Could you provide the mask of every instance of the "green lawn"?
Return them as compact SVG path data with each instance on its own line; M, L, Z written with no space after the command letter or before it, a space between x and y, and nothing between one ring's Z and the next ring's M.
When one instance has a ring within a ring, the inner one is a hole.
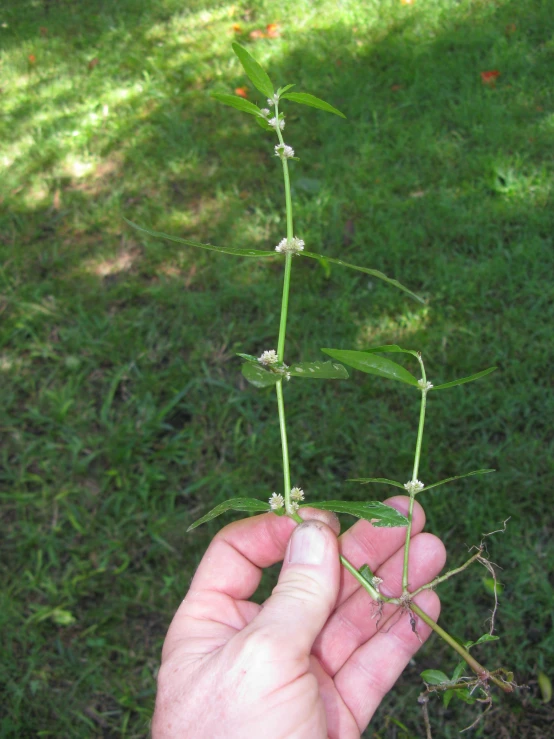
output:
M277 344L282 265L276 260L244 260L189 249L141 235L126 226L123 216L151 228L214 244L271 249L285 234L282 177L271 139L249 117L217 104L208 95L247 86L250 100L262 103L230 51L235 38L252 50L279 84L294 82L345 111L347 121L308 108L288 107L287 138L301 160L291 164L297 232L311 249L381 270L425 297L424 306L379 281L334 267L329 277L311 260L294 261L287 355L295 359L320 359L319 346L358 348L393 342L423 351L430 379L438 383L497 364L499 371L481 381L430 397L420 480L431 481L487 466L498 472L426 493L428 529L444 537L451 567L463 562L470 546L511 516L506 532L489 540L489 557L503 568L497 642L475 652L489 667L508 666L529 689L497 701L492 716L471 735L519 738L547 736L554 711L539 698L538 670L554 678L552 504L553 476L552 392L554 101L554 20L548 0L382 0L254 0L231 3L166 0L8 0L0 10L0 270L1 482L0 737L146 737L162 638L219 520L187 536L185 527L214 504L236 494L265 498L281 485L279 434L273 393L246 387L235 352L258 353ZM347 477L410 478L418 398L401 385L355 373L347 383L289 383L286 396L293 477L314 499L384 497L385 490L344 483ZM368 729L367 737L407 739L424 735L417 699L423 668L452 669L457 661L442 643L434 639L416 657ZM479 568L443 586L443 625L462 639L481 635L493 601ZM436 737L449 739L476 717L475 707L430 705ZM277 38L252 39L249 33L279 22ZM480 72L499 70L495 85L484 85Z

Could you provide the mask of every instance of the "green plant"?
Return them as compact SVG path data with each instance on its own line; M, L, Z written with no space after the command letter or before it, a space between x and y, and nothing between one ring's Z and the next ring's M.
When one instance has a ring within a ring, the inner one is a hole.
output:
M217 93L212 96L220 102L252 116L264 131L276 133L279 142L275 147L275 154L282 162L286 209L287 234L271 252L247 248L219 247L187 240L145 228L129 221L129 225L146 234L191 246L237 256L262 259L273 258L284 260L284 276L277 349L265 349L260 356L241 353L243 377L257 388L275 387L281 438L283 475L283 494L273 493L267 502L245 497L229 499L217 506L190 526L188 531L230 510L246 512L272 512L276 515L287 515L300 523L299 508L306 506L353 515L381 527L406 526L401 596L395 598L385 597L380 591L381 580L365 565L357 569L342 556L341 563L368 593L380 608L385 604L392 604L408 614L413 630L417 630L417 616L462 657L451 678L437 670L426 670L422 674L427 690L419 697L424 709L428 734L430 730L426 706L429 693L443 692L446 707L454 696L468 703L480 702L492 706L489 682L508 693L514 689L513 674L503 669L489 671L470 654L470 647L499 638L493 635L496 607L496 581L493 567L487 559L483 540L467 562L413 591L409 590L409 556L413 510L416 496L425 491L464 477L488 474L493 469L479 469L425 485L418 479L428 394L460 385L482 378L497 369L492 367L463 378L435 385L428 380L421 353L395 345L383 345L363 351L323 348L332 361L321 361L285 363L285 345L292 263L295 256L316 259L327 272L332 263L369 274L402 290L416 300L423 302L417 295L400 283L378 271L305 250L303 241L294 235L292 200L288 161L296 159L293 148L283 140L285 118L279 107L282 100L317 108L344 118L338 109L308 93L289 92L295 85L287 85L276 90L268 75L246 49L235 43L233 48L251 82L266 97L271 108L261 108L240 97ZM409 494L409 509L407 517L378 501L361 502L337 500L304 503L304 491L291 483L283 387L292 379L347 379L349 375L344 365L363 372L398 381L413 387L421 396L418 428L411 479L405 483L385 478L356 478L349 481L363 484L380 483L396 487ZM485 566L492 576L495 603L490 630L476 641L462 643L446 632L412 600L422 590L433 588L464 570L476 561ZM388 353L406 354L417 360L421 375L419 379L402 365L382 356ZM463 676L466 663L474 673L473 677Z

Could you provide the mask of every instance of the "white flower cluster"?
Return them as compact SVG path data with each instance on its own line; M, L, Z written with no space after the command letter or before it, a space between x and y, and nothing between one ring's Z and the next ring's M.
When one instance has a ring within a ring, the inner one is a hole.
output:
M271 349L273 350L268 350L264 351L258 359L258 362L263 365L269 366L278 363L278 356L275 350Z
M282 495L274 492L269 499L269 503L271 510L277 510L283 508L284 504L284 499Z
M425 380L421 379L419 380L418 381L418 385L421 390L425 392L429 390L433 387L433 384L428 381L423 381Z
M281 130L283 130L285 126L285 122L284 119L279 119L278 121L276 117L272 117L272 118L268 120L268 124L272 127L276 129L277 129L277 127Z
M270 110L266 108L264 108L260 110L262 117L267 118L270 114Z
M300 252L304 249L304 241L295 237L289 239L285 238L281 240L279 244L275 247L275 251L282 253L287 253L296 254Z
M283 143L275 146L275 155L282 158L290 158L294 157L294 149L290 146Z
M408 482L409 483L404 484L404 488L411 494L415 494L421 491L424 487L424 483L416 479Z
M296 486L291 489L291 499L295 501L303 501L304 499L304 490Z
M279 95L277 94L275 94L271 97L273 98L268 98L267 101L268 105L272 106L276 105L279 101Z

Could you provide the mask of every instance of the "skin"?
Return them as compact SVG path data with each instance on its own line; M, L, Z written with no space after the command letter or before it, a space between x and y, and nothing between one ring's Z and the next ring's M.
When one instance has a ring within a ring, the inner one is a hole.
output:
M334 514L307 508L300 510L305 522L298 526L289 518L266 514L234 523L221 530L211 543L170 626L163 648L152 734L155 739L181 737L189 739L249 739L261 736L267 739L358 739L385 695L431 631L418 619L415 634L406 615L393 606L384 606L380 620L370 597L338 562L339 551L358 568L366 562L383 581L381 592L388 596L400 596L405 528L376 528L361 520L338 539L339 525ZM437 576L447 559L442 541L422 531L425 520L423 509L416 501L410 551L410 589L415 589ZM263 569L283 560L279 581L269 599L261 606L249 601L260 581ZM436 621L441 607L437 595L428 589L414 599ZM409 499L398 495L386 503L406 514Z

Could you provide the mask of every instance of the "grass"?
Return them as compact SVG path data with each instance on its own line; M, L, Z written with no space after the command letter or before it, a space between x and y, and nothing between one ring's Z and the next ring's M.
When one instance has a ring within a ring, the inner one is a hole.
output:
M2 419L1 674L4 696L0 736L147 736L160 649L167 625L218 522L186 535L186 526L218 501L236 494L265 497L280 486L280 450L273 395L246 387L238 372L237 351L255 353L276 344L281 278L279 265L201 253L137 235L125 226L122 216L156 229L211 243L271 248L285 233L281 177L270 141L251 120L212 102L209 91L231 92L246 82L229 48L235 38L251 48L279 83L294 82L346 111L347 123L311 109L289 108L288 138L302 160L292 164L297 231L312 249L382 270L426 297L425 307L378 282L335 268L328 279L316 263L295 262L287 354L294 359L319 359L319 346L354 347L397 342L423 350L431 381L445 381L496 364L497 374L431 398L420 478L427 482L481 467L496 467L497 474L440 488L426 497L428 528L444 537L452 566L464 560L467 548L510 516L507 532L490 540L490 556L503 567L498 641L477 653L486 664L511 666L530 690L498 701L489 721L476 729L475 736L544 737L554 716L536 689L538 669L553 677L551 492L553 483L551 363L552 175L554 23L544 0L372 2L191 2L136 0L75 2L68 0L19 1L0 10L2 93L0 160L3 166L0 222ZM286 397L294 481L318 498L366 496L368 488L343 484L351 476L409 477L418 403L403 387L357 374L347 383L291 383ZM414 737L422 733L417 697L423 668L452 668L456 660L435 640L416 657L368 730L367 737ZM442 588L444 626L462 638L475 638L484 631L492 600L479 569L448 583ZM430 712L437 736L449 738L474 718L475 710L435 703ZM252 40L248 33L278 20L280 38ZM501 71L494 88L481 83L480 71Z

